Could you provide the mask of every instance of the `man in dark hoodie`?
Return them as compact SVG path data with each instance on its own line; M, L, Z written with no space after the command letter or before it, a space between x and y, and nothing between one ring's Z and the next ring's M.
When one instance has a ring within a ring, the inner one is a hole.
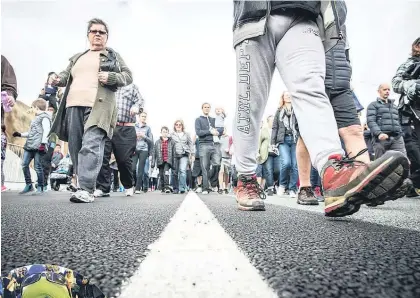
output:
M358 162L353 158L344 158L334 114L325 89L325 50L321 41L325 36L324 23L321 15L321 1L234 1L234 46L237 57L237 104L233 138L235 147L239 180L236 196L239 210L265 210L264 193L257 183L255 174L259 127L268 98L272 77L275 67L279 70L283 81L292 96L292 102L302 138L308 149L311 160L321 176L325 198L325 215L330 216L343 216L351 214L359 210L361 204L366 204L376 197L378 193L392 193L402 185L403 181L408 175L408 159L400 152L389 152L381 158L369 164ZM331 1L332 13L337 18L336 1ZM388 176L393 176L392 182L384 182ZM339 38L343 33L339 30L338 35L335 39ZM375 192L378 187L382 192Z
M391 150L399 151L406 155L405 145L397 107L392 99L389 99L390 91L391 88L389 84L383 83L378 88L379 97L374 102L370 103L367 109L367 124L374 139L373 144L375 155L375 159L377 159L384 155L386 151Z
M214 167L219 165L220 163L219 155L215 146L214 140L214 136L222 135L223 131L223 128L215 128L215 118L210 117L209 115L211 107L209 103L202 104L202 109L203 115L195 120L195 132L199 139L199 156L202 172L202 194L208 194L210 190L210 185L209 181L212 177L209 177L210 171L210 166ZM213 175L218 175L217 171L212 171Z

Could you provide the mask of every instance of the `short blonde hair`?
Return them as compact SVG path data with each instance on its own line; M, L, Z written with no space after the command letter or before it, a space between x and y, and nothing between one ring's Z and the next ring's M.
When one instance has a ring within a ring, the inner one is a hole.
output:
M46 111L47 110L47 106L48 106L46 101L44 99L40 98L39 98L34 101L33 102L31 106L35 108L37 108L42 111Z

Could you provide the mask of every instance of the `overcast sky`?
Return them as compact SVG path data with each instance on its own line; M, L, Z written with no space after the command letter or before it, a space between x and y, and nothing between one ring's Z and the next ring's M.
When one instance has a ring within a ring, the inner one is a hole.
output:
M88 19L95 17L103 18L110 25L109 45L119 52L133 72L134 80L146 101L145 109L149 112L149 122L155 134L159 132L160 126L167 125L172 128L175 118L183 118L189 131L193 132L194 119L201 114L200 105L207 100L214 107L220 105L226 108L231 123L235 108L236 67L232 39L233 3L229 0L205 1L151 0L121 1L117 0L101 1L60 0L52 1L20 1L2 0L1 25L1 51L9 60L15 69L19 87L19 99L29 104L36 98L46 79L47 73L51 71L59 72L67 66L69 57L87 48L86 27ZM351 47L351 55L353 66L353 81L359 98L365 106L375 98L377 86L382 82L390 82L397 68L408 56L411 44L420 34L420 1L392 0L349 0L347 26ZM265 115L274 114L280 94L285 89L277 72L272 83L270 98Z

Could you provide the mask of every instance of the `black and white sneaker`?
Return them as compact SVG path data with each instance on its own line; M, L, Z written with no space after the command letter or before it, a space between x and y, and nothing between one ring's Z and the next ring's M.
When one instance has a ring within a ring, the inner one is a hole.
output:
M70 201L74 203L89 203L94 202L94 198L93 194L88 192L84 190L78 190L78 191L72 194L70 198Z

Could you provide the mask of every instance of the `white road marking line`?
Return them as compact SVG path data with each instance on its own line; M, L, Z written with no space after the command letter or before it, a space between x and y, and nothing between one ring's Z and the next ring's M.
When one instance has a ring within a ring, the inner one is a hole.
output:
M208 208L195 193L189 193L174 216L157 241L149 246L150 251L128 283L122 290L120 298L146 297L173 298L183 297L188 298L222 297L226 298L245 297L253 298L257 297L266 298L277 297L273 290L264 282L256 269L239 249L234 241L224 230Z

